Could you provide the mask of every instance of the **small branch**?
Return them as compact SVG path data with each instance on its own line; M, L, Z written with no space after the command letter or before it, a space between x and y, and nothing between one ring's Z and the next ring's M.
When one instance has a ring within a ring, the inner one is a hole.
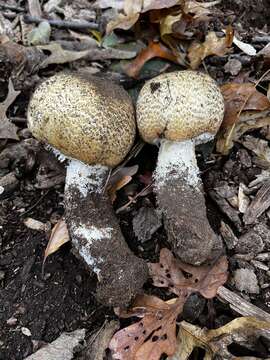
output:
M217 294L219 299L221 300L229 303L231 309L240 314L244 316L252 316L258 318L259 320L268 321L270 322L270 314L249 302L240 296L236 294L228 289L222 286L221 285L218 289Z
M97 23L89 22L84 20L82 21L75 21L59 20L42 18L38 17L34 17L29 15L25 15L23 19L24 19L25 23L31 24L30 23L38 24L43 21L47 21L51 26L54 26L59 28L77 30L87 30L91 29L98 30L99 26Z
M25 9L23 7L19 7L6 4L0 4L0 9L9 10L17 12L25 12Z

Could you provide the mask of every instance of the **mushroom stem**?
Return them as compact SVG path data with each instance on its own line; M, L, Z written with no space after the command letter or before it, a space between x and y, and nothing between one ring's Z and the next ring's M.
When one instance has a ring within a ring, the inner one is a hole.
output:
M98 300L106 305L115 306L127 304L134 295L140 290L147 278L147 267L145 262L141 259L135 257L128 247L124 239L115 215L108 194L103 190L110 171L110 167L98 165L92 166L84 164L76 160L71 160L67 168L65 193L66 213L66 219L74 248L76 253L97 275L99 282L97 292Z
M157 166L154 176L155 178L155 188L158 204L164 216L164 223L168 237L168 241L176 254L182 261L198 265L209 259L214 257L219 254L222 248L222 244L219 238L214 232L210 226L207 219L205 201L195 153L196 139L178 142L166 140L162 140L159 152Z

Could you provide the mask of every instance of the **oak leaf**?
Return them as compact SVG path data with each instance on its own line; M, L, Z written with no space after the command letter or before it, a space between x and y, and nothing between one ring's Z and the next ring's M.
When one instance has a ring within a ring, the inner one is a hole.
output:
M225 54L229 52L231 46L233 41L233 29L229 26L226 31L226 36L221 38L217 37L215 32L211 31L207 34L204 42L202 43L195 41L191 44L188 50L188 57L190 61L190 67L193 69L197 69L201 63L207 56L212 55L224 56Z
M225 103L225 112L224 119L217 137L217 151L225 155L226 155L233 146L233 142L239 139L241 135L247 131L265 126L270 125L270 102L268 98L257 90L255 85L248 83L236 84L238 83L229 83L221 86L221 91L223 95Z
M112 339L109 346L112 353L112 358L119 360L140 360L144 359L151 360L159 360L162 354L173 355L176 349L176 320L178 315L182 310L185 297L181 297L176 300L166 302L154 296L143 295L136 298L131 310L126 313L120 313L120 317L130 317L134 316L142 318L139 322L133 324L117 332Z
M204 360L209 360L214 359L217 354L221 359L236 360L236 356L231 354L228 349L229 345L233 343L239 343L243 347L245 343L250 346L251 339L256 340L261 334L264 329L270 329L270 322L257 320L255 317L240 317L217 329L211 330L201 328L183 321L180 323L180 327L177 339L178 339L177 349L175 354L167 359L170 360L187 360L194 349L199 347L205 350Z
M221 257L215 264L211 265L192 266L184 263L174 257L170 250L163 248L160 253L160 259L159 263L150 263L149 266L150 276L152 276L154 285L158 287L165 287L175 294L179 296L183 294L190 294L193 292L200 292L202 296L209 299L215 297L219 286L223 285L227 280L228 274L227 270L228 266L227 260L225 256Z
M151 41L147 47L147 48L143 49L139 54L131 63L126 66L124 70L127 75L134 78L138 77L140 71L146 62L156 57L162 58L174 62L178 63L178 58L172 52L172 51L167 48L162 44L158 42L155 42Z

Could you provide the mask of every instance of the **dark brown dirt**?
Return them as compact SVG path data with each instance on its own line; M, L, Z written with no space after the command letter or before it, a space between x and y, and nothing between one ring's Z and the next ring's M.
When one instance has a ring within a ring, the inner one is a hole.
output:
M104 317L103 313L94 301L95 280L90 273L84 270L82 263L75 258L70 251L70 246L66 245L62 250L48 258L45 267L44 277L42 279L42 264L45 247L48 241L44 233L40 233L24 227L23 220L28 216L45 221L63 212L58 190L45 191L27 191L22 182L22 191L17 191L11 196L1 202L0 219L2 229L1 240L0 270L3 278L0 282L0 360L15 360L23 359L33 351L33 344L31 340L50 342L64 331L69 331L86 326L86 324L93 324L93 328L97 327L102 324ZM42 197L42 201L30 212L24 216L21 210L36 203ZM23 326L30 330L32 337L24 336L21 330ZM11 326L7 324L11 318L16 318L17 322Z

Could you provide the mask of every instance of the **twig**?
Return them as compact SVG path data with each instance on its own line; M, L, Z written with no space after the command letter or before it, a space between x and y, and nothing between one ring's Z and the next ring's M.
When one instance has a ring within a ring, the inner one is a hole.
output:
M24 212L19 215L19 217L21 217L33 210L37 205L39 205L42 200L46 197L50 190L47 190L45 194L42 194L44 195L40 197L38 201L29 208Z
M259 308L228 289L221 285L218 289L217 294L220 299L229 303L231 309L244 316L252 316L257 318L260 320L269 321L270 323L270 314ZM270 335L270 330L269 333Z
M0 8L5 10L9 10L17 12L25 12L25 9L21 7L14 6L6 4L0 4Z
M38 17L34 17L29 15L24 15L23 19L25 23L31 23L38 24L43 21L47 21L51 26L54 26L60 28L76 30L87 30L92 29L97 30L99 29L99 25L97 23L91 22L85 20L81 21L75 21L59 20L42 18Z
M153 185L153 182L152 182L145 187L138 193L132 198L124 205L116 210L116 214L120 213L121 212L127 208L133 203L135 203L136 199L140 196Z

